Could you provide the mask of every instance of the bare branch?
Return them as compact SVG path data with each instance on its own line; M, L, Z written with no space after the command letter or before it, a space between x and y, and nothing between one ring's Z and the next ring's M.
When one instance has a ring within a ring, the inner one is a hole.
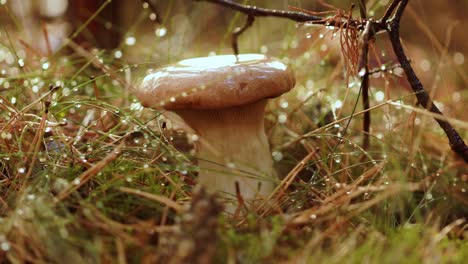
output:
M399 32L401 18L409 0L401 0L394 17L391 21L388 30L393 49L398 59L417 98L419 104L431 112L439 115L443 115L442 113L434 103L427 92L419 79L415 73L404 51L400 39L400 30ZM452 150L465 160L468 164L468 148L463 140L455 129L451 125L449 122L441 119L436 119L436 120L447 136ZM396 0L392 4L398 1Z
M359 0L359 6L360 14L362 19L366 19L367 17L367 9L366 5L365 0Z
M251 15L248 15L246 22L243 27L240 27L236 28L232 34L231 44L235 55L237 56L239 54L238 41L238 37L246 30L253 25L254 21L255 21L255 17Z

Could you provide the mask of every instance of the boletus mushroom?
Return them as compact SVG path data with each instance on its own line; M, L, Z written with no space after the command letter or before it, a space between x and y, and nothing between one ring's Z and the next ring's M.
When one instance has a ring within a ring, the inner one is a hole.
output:
M144 107L174 111L196 132L199 139L197 147L197 157L199 169L198 182L210 191L220 192L222 197L231 199L235 203L226 206L229 212L235 207L237 181L242 198L250 204L267 197L273 190L276 177L268 141L264 128L264 113L268 98L277 97L293 88L295 84L295 77L291 69L279 60L259 54L243 54L238 56L225 55L188 59L158 70L146 76L135 92Z

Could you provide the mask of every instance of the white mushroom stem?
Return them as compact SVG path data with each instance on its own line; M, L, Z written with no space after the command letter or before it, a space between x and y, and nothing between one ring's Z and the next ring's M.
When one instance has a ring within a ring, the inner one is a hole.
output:
M242 197L247 201L251 203L259 199L265 198L273 191L276 178L267 137L264 128L264 112L267 99L250 104L222 109L206 110L177 110L176 113L182 117L196 132L200 138L198 146L199 150L197 155L200 169L199 182L209 190L221 193L222 197L236 200L236 192L235 183L238 181Z

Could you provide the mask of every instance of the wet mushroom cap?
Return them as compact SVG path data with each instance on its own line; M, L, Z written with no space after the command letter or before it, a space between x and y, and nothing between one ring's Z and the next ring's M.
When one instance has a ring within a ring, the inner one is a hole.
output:
M294 73L283 63L277 59L267 57L261 54L243 54L238 56L238 61L234 55L224 55L183 60L174 65L162 68L146 76L141 84L135 92L143 106L159 109L175 110L180 109L215 109L231 107L252 103L263 99L276 97L292 89L295 83Z

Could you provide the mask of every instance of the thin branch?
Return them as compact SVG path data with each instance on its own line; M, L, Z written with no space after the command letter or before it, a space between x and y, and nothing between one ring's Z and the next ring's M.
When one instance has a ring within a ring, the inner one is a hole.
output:
M361 53L361 57L359 63L358 71L358 75L362 78L361 83L362 98L363 106L363 110L367 110L370 108L369 97L369 71L368 62L369 46L370 42L373 37L372 24L370 21L367 21L363 34ZM363 118L363 149L368 149L370 144L369 135L370 126L371 120L370 111L365 111Z
M363 20L367 19L367 9L366 5L365 0L359 0L359 8L361 17Z
M306 22L316 24L327 25L335 27L343 26L343 22L341 21L330 20L324 17L307 14L303 12L291 11L280 10L263 8L255 6L247 5L240 4L230 0L192 0L198 2L207 2L223 6L224 7L238 11L250 16L259 17L275 17L286 18L298 22L304 23ZM354 21L348 21L348 23L353 24L359 24L358 22L353 20Z
M386 10L382 18L381 19L381 23L386 24L391 15L395 9L401 1L402 0L393 0L389 7Z
M368 64L369 50L369 46L370 42L373 37L373 29L371 21L367 21L363 32L361 53L361 57L359 63L358 69L361 80L362 101L363 105L363 110L367 110L370 108L369 95L369 68ZM363 118L363 149L366 150L370 147L370 140L369 136L371 120L371 111L365 111ZM361 18L365 21L367 18L367 9L366 5L365 0L359 0L359 6Z
M388 30L393 49L398 59L417 98L419 104L431 112L439 115L443 115L442 113L434 103L430 97L419 79L415 73L404 51L400 38L400 30L399 32L401 18L409 0L401 0L397 10L393 18L390 23ZM468 148L463 140L455 129L451 125L448 121L437 119L436 120L447 136L452 150L465 160L468 164ZM396 0L391 4L398 1Z
M255 18L253 15L248 15L246 22L243 27L237 27L232 34L231 43L233 51L236 56L239 54L238 41L238 37L246 30L254 24Z

